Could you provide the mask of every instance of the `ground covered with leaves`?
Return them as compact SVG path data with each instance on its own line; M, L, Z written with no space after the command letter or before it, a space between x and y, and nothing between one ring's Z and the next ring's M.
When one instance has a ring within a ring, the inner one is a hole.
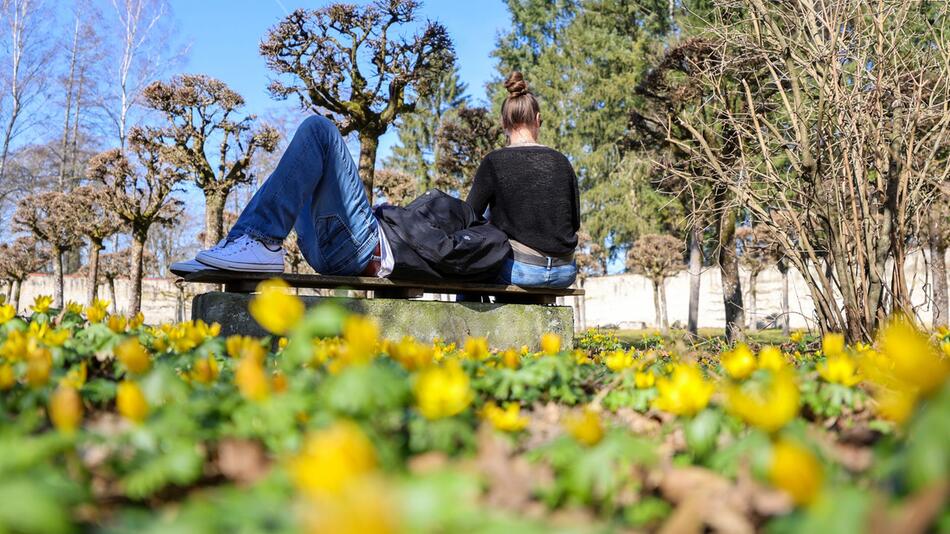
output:
M555 335L545 335L537 352L521 347L493 347L483 338L471 338L462 345L379 339L377 324L328 304L310 311L276 282L268 282L251 304L252 315L273 337L219 337L219 326L193 322L146 327L140 317L109 316L105 302L53 311L47 298L38 298L29 317L18 317L10 305L0 309L0 532L316 532L339 533L426 532L950 532L950 332L921 332L908 319L892 318L873 345L846 346L841 336L812 337L799 333L775 346L688 344L645 334L628 346L609 333L590 331L566 348Z

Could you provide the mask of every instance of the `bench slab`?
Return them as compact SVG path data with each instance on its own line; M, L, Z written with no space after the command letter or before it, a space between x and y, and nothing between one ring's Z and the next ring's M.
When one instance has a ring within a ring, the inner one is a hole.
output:
M573 342L573 309L569 306L551 306L524 304L471 303L386 299L360 299L302 296L301 298L308 307L331 300L352 311L375 318L379 322L383 338L397 340L407 335L428 343L434 338L440 338L448 342L462 343L468 336L486 336L492 348L517 348L524 344L538 351L541 334L552 332L561 336L564 347L571 347ZM248 313L248 305L253 295L242 293L210 292L196 296L192 305L192 318L222 324L222 335L236 334L262 336L267 334Z
M367 290L373 291L376 298L420 298L424 293L437 294L465 294L483 296L492 296L509 303L544 304L554 304L557 297L579 297L584 295L584 289L564 288L524 288L517 286L477 283L469 283L442 281L408 281L371 277L353 277L276 273L239 272L218 270L204 270L184 276L184 282L224 284L225 292L244 293L253 292L261 281L273 278L281 278L292 287L303 288Z

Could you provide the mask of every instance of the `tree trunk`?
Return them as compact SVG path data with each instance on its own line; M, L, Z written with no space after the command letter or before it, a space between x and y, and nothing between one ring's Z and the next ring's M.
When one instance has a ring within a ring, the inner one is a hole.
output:
M587 329L586 318L586 296L575 299L578 303L579 322L580 330L583 331ZM578 277L578 286L581 290L584 288L586 277Z
M749 310L750 319L749 328L750 332L757 332L757 305L756 282L758 274L757 272L751 272L749 280L749 299L750 297Z
M130 291L129 307L127 312L130 316L138 313L141 309L141 298L143 271L143 260L146 237L141 235L133 235L133 240L131 248L131 267L130 282L131 286Z
M688 266L690 283L689 296L688 324L687 327L688 333L693 336L698 336L698 315L701 284L701 273L703 261L702 246L702 230L696 225L690 230L689 241L689 262Z
M373 200L373 189L376 157L378 146L378 135L374 135L369 133L361 133L359 137L360 147L360 152L358 168L359 174L364 186L368 198L371 205Z
M659 294L659 299L661 323L661 327L664 334L668 334L670 329L668 317L666 292L665 285L665 278L657 286Z
M11 289L11 303L14 307L17 312L19 311L20 298L22 286L22 280L15 280Z
M211 248L222 239L224 234L223 221L223 215L228 194L224 192L213 190L205 190L205 247Z
M744 313L735 234L735 227L737 216L737 208L727 208L721 213L719 228L719 257L725 312L725 333L727 342L741 340L744 336Z
M89 255L87 281L87 302L91 306L97 297L99 265L99 254L103 247L102 242L91 241Z
M782 277L781 302L781 321L782 335L787 338L790 334L790 319L789 315L790 311L789 306L789 267L785 260L779 260L778 267Z
M929 223L929 246L931 257L931 272L933 292L933 327L937 328L942 326L946 327L950 318L950 310L948 310L948 288L946 263L947 243L941 234L940 221L932 213Z
M117 296L114 277L113 278L108 279L108 283L109 295L110 301L111 313L116 315L117 311Z
M63 305L64 282L63 263L63 250L58 247L52 247L52 253L54 284L53 307L56 308L61 309Z

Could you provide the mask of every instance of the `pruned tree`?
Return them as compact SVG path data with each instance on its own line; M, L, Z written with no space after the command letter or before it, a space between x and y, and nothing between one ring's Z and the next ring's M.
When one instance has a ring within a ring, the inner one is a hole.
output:
M68 194L76 214L76 232L87 239L89 243L87 286L87 302L91 303L97 298L99 259L100 254L104 247L104 241L119 232L123 224L115 213L107 209L108 201L105 189L99 186L86 185L78 188Z
M149 131L153 139L167 147L166 157L172 162L187 170L191 179L205 196L205 245L210 248L223 237L223 215L228 196L237 185L253 182L252 163L258 151L270 152L275 149L279 135L276 129L266 125L259 125L254 115L243 114L244 98L221 81L204 75L179 75L167 82L157 81L144 88L143 97L146 106L163 114L167 124Z
M53 263L54 285L53 306L60 309L63 304L63 254L81 245L82 239L77 230L77 224L79 215L69 195L54 191L27 196L21 200L14 215L14 225L16 229L30 232L37 240L47 243L51 250L51 258Z
M659 327L666 333L669 329L665 284L666 280L684 269L685 265L683 259L683 243L681 239L668 235L647 234L641 237L628 251L626 266L632 272L646 277L652 282L654 290L654 299L656 318Z
M130 312L135 313L141 309L141 292L145 246L151 225L169 222L183 211L183 203L171 195L186 177L186 172L170 162L165 153L166 148L149 129L136 127L131 130L129 138L129 151L136 157L134 162L116 148L99 154L90 161L88 175L106 189L106 207L117 215L127 228L132 238L130 275L132 286L130 298Z
M378 199L379 197L385 198L388 203L395 205L405 205L417 196L417 180L411 175L405 172L395 169L384 168L377 171L374 188L374 197Z
M20 294L23 282L33 273L41 270L47 265L50 259L49 252L39 245L38 241L31 237L21 237L10 243L0 244L0 276L10 282L10 296L9 303L19 310Z
M450 191L459 192L465 191L470 187L476 171L483 158L491 151L504 145L505 135L497 119L487 108L463 106L447 113L437 134L436 186Z
M129 279L133 264L132 248L123 248L114 252L102 254L100 258L98 273L96 284L105 284L108 292L108 299L110 303L110 312L114 314L119 312L118 299L115 281L121 279ZM154 254L146 249L142 259L144 271L154 271L156 267L156 259ZM84 276L90 276L90 267L87 263L78 272Z
M444 72L451 69L455 60L452 43L444 26L432 21L423 21L417 34L408 37L398 34L398 28L416 22L420 5L416 0L378 0L367 5L334 4L315 10L296 10L270 30L259 48L268 65L279 77L270 84L271 94L280 100L296 95L303 106L334 120L344 135L357 132L360 144L359 172L368 196L373 194L375 162L379 138L400 115L413 111L417 100L435 91Z
M758 316L757 303L757 279L762 272L779 261L777 251L765 232L757 227L741 226L735 231L740 250L740 262L749 272L748 292L749 296L748 316L750 323L750 331L757 331Z

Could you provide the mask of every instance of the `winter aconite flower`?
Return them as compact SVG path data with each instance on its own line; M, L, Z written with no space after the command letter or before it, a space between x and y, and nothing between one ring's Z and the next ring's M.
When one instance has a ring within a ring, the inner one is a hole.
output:
M728 400L729 410L735 415L749 424L770 433L777 432L798 415L800 396L794 373L790 370L784 370L776 373L772 373L769 381L764 384L753 384L747 383L743 386L732 386L728 392Z
M284 280L275 278L260 283L257 288L259 294L254 297L250 303L248 308L251 315L265 330L277 335L286 335L302 318L306 309L303 303L298 297L289 293L289 286Z
M731 351L724 353L721 358L721 362L722 366L730 377L736 380L743 380L749 377L755 370L757 366L756 358L751 349L745 343L740 343Z
M823 471L821 465L812 452L797 443L787 440L782 440L773 444L769 472L769 478L772 485L788 493L797 505L806 505L812 503L819 494L823 483Z
M596 411L585 407L579 414L575 413L567 416L564 422L564 427L571 436L580 443L589 447L593 446L600 442L604 436L604 428L600 416Z
M827 382L839 384L850 387L858 383L861 379L857 372L857 364L853 358L843 352L827 356L826 361L817 366L817 370L820 376Z
M658 395L653 404L655 408L678 415L687 416L694 415L706 407L714 390L714 386L704 379L699 369L693 366L684 364L676 364L673 369L671 377L659 379L656 384Z
M804 332L800 331L796 331L791 333L789 337L792 342L796 344L801 343L804 339L805 335Z
M653 387L655 384L655 376L652 372L648 371L637 371L634 378L635 382L635 387L639 389L647 389Z
M825 356L836 356L844 353L845 345L844 335L840 333L826 333L822 339L822 351Z
M633 355L629 352L618 349L608 354L604 359L605 365L612 371L619 372L634 366L634 360Z
M513 349L506 349L501 355L501 361L504 366L509 369L516 369L520 366L521 362L521 354Z
M455 415L465 410L471 402L473 395L469 385L469 378L456 361L450 361L446 364L438 367L431 367L420 372L415 380L414 391L418 408L421 414L428 419L439 419Z
M113 352L116 357L125 367L130 373L137 374L142 374L148 371L151 366L151 360L148 352L136 338L128 338L114 347Z
M917 388L922 395L927 395L942 385L950 374L950 362L939 354L926 335L917 329L910 319L903 316L896 316L881 330L878 340L881 351L892 364L891 371L893 377L906 386Z
M64 384L60 384L51 396L49 402L49 416L51 421L56 428L62 432L67 433L73 433L78 427L82 420L83 414L82 403L78 391L74 387Z
M16 378L14 369L12 365L5 363L0 364L0 391L5 391L10 389L16 384Z
M347 364L365 364L378 355L379 336L380 332L379 327L375 320L369 317L358 315L350 315L344 319L342 327L342 336L346 344L345 359Z
M197 359L194 363L191 371L188 376L193 381L205 385L210 384L216 380L219 374L219 366L213 354L206 357Z
M556 334L548 332L541 337L540 344L542 352L548 355L554 355L561 351L561 338Z
M13 305L5 304L0 306L0 324L4 324L16 317L16 310Z
M120 334L126 332L127 321L125 317L120 315L110 315L106 321L107 326L112 332Z
M338 495L352 482L374 471L377 464L375 449L369 440L356 424L348 421L339 421L308 436L300 452L290 460L288 467L295 484L300 490L312 496L321 497L329 495Z
M31 307L35 313L46 313L50 308L54 299L50 296L46 295L39 295L34 298L34 301Z
M90 323L94 324L102 322L105 318L107 314L107 309L109 305L109 301L104 301L99 299L95 299L90 306L85 307L86 318Z
M488 356L489 352L487 339L484 337L470 337L465 340L464 347L464 352L469 359L479 361L484 359Z
M768 346L761 349L758 356L758 368L777 372L783 369L788 365L780 349L772 346Z
M242 395L249 400L258 401L266 399L270 392L270 383L261 360L257 358L245 356L239 362L235 370L234 377L234 381Z
M38 388L48 383L53 364L52 356L49 350L44 348L40 348L30 352L27 358L26 382L32 388Z
M125 380L119 383L117 389L116 402L117 410L122 416L131 421L137 423L141 423L148 416L149 410L149 406L141 389L137 383Z
M519 432L525 429L529 422L527 417L521 415L519 405L514 403L507 405L504 409L491 402L483 408L482 414L484 419L490 422L495 429L505 432Z
M411 371L422 369L432 364L434 360L432 346L417 342L414 338L405 335L399 342L387 344L387 352L391 358L397 361L408 370Z
M70 313L77 315L81 315L83 311L83 307L80 303L73 301L68 301L65 305L65 310Z
M254 337L237 335L233 335L226 338L225 343L226 352L230 357L238 359L249 357L261 360L266 356L265 350L260 340Z

